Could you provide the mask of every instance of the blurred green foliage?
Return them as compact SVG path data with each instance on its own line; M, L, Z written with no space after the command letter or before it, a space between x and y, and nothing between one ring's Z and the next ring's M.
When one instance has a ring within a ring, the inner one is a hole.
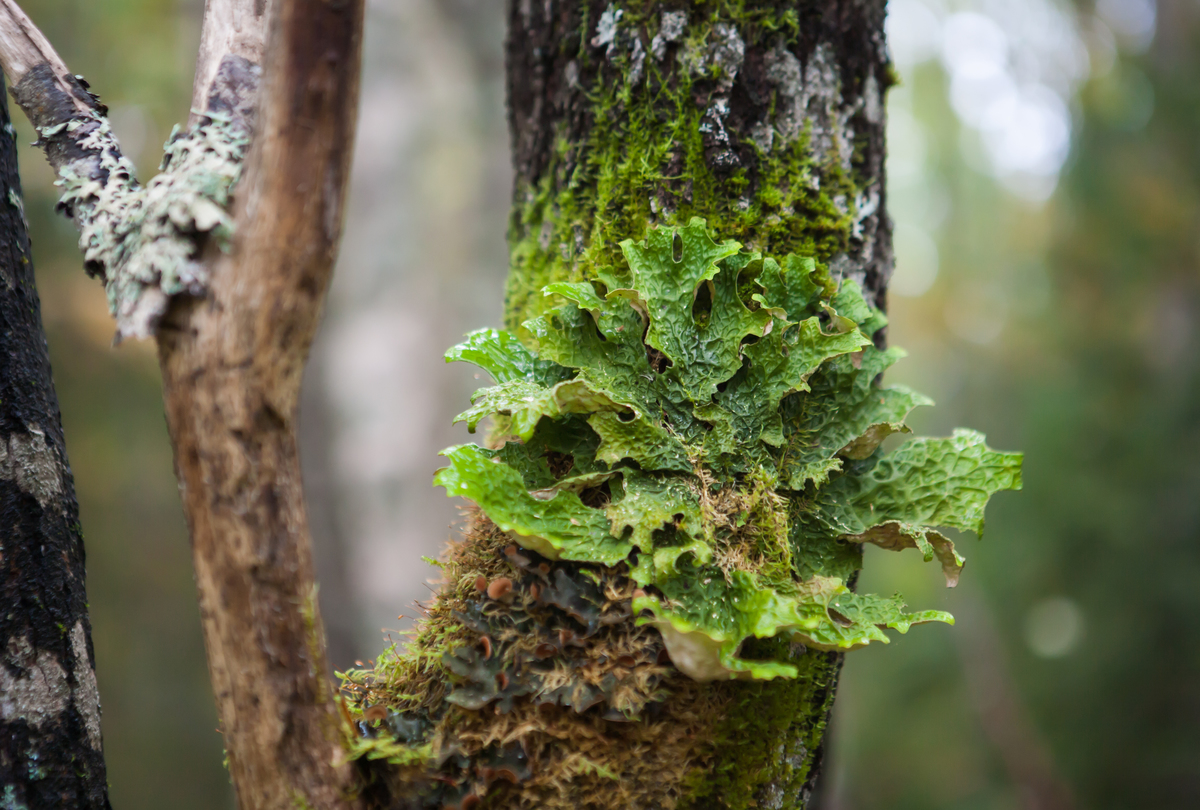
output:
M960 618L958 626L911 636L882 655L872 649L848 658L835 716L836 748L822 807L912 809L1069 807L1052 783L1073 793L1076 808L1190 808L1200 806L1200 348L1200 18L1193 3L1162 2L1155 44L1140 56L1125 55L1083 86L1071 160L1054 197L1040 209L1010 198L990 178L965 166L941 70L928 64L907 80L915 114L933 139L934 174L949 191L949 217L942 231L940 280L923 299L892 299L893 339L912 349L912 358L889 377L941 393L925 433L965 421L986 431L995 445L1026 452L1025 492L998 498L989 510L988 540L974 550L957 592L942 592L940 605ZM1007 306L1005 328L993 342L978 346L946 326L981 286ZM919 572L877 553L867 560L861 587L917 595Z

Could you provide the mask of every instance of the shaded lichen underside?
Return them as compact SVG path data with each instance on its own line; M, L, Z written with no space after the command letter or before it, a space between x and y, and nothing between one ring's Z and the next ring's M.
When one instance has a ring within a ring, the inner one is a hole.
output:
M799 14L769 5L721 2L691 4L684 29L657 59L649 48L663 21L658 4L618 6L617 47L591 46L599 21L595 3L578 31L576 65L588 104L582 142L570 142L566 120L541 178L517 188L510 236L512 264L506 295L506 324L511 330L562 301L541 296L542 287L552 282L588 280L619 259L622 239L640 240L655 224L684 224L693 216L705 217L711 233L775 255L807 254L827 263L851 249L855 199L879 178L859 176L864 139L855 142L848 162L833 149L816 155L810 125L788 143L776 132L767 152L751 143L748 133L728 132L735 150L753 150L753 160L727 169L713 168L714 141L701 130L713 96L721 96L721 67L710 64L701 76L681 63L707 51L718 23L733 26L748 52L782 44L792 52L802 51ZM487 789L507 781L483 778L477 768L459 781L481 786L487 805L555 807L800 807L807 799L836 684L841 655L812 650L794 657L800 675L792 680L697 684L676 674L665 678L654 718L627 724L599 719L596 712L523 704L504 714L447 706L446 653L480 641L459 617L480 596L473 583L513 576L496 551L504 543L486 517L470 514L465 539L446 567L447 582L405 657L385 652L371 675L356 676L353 714L372 704L434 720L430 747L412 748L379 738L357 740L357 753L389 760L397 767L388 777L393 795L440 751L455 749L466 758L521 740L539 772L506 793ZM638 81L631 81L637 62L628 38L621 47L621 33L637 32L646 51ZM467 806L471 792L457 789L445 806ZM778 88L769 88L768 115L773 121L780 99ZM767 640L750 644L778 645L786 642ZM646 632L624 623L627 633Z

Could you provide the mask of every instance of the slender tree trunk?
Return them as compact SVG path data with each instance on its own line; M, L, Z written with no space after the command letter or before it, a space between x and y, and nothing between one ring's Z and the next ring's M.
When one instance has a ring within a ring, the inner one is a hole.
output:
M353 771L342 758L343 729L327 674L324 631L318 607L296 436L300 381L336 254L357 109L363 3L359 0L340 3L307 3L281 2L274 16L257 115L257 133L238 190L234 214L238 229L231 252L212 260L212 285L206 298L179 303L158 333L166 411L192 544L209 667L241 808L342 807L353 806Z
M101 740L100 711L85 587L85 556L72 475L68 463L36 288L17 165L17 149L0 78L0 265L0 792L0 805L6 808L109 808Z
M669 4L607 1L545 3L511 0L507 41L509 117L516 178L510 240L512 259L506 306L506 327L515 329L553 303L539 292L548 282L577 281L618 258L621 239L642 239L655 224L686 224L691 216L704 217L712 233L772 254L805 253L829 264L835 275L860 281L867 299L882 308L892 265L890 224L884 212L884 92L891 81L883 34L883 0ZM683 803L698 807L805 807L820 770L823 737L836 687L842 654L811 651L794 659L802 674L795 680L711 685L722 706L713 734L720 740L709 775Z

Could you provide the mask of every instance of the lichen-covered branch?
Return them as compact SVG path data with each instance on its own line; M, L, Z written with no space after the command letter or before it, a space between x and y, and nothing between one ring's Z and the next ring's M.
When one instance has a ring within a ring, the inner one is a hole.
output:
M100 703L95 674L85 586L84 547L40 313L17 167L17 150L5 100L0 98L0 515L0 775L0 805L15 810L56 807L104 810L109 807L100 725Z
M204 296L209 275L201 256L209 239L227 248L232 226L227 210L253 128L253 104L231 104L230 99L255 97L259 66L238 55L226 54L215 73L208 96L212 103L198 112L188 129L173 131L159 174L144 187L136 181L134 166L121 152L103 106L81 78L70 73L49 44L11 0L0 3L0 33L18 31L23 35L0 35L0 57L13 84L13 96L32 121L62 189L59 207L80 228L80 246L88 273L104 280L110 309L117 320L117 339L152 336L173 295Z

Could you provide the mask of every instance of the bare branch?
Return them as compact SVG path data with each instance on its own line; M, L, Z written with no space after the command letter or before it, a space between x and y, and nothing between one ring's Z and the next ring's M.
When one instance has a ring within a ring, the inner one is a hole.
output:
M86 112L89 106L73 97L72 88L64 77L70 76L68 69L46 38L13 0L0 0L0 64L13 86L20 83L30 71L45 64L50 74L60 81L60 89L76 102L80 112Z
M356 115L363 1L336 3L281 2L273 26L258 117L258 131L235 202L236 230L230 254L211 251L211 282L205 299L180 299L158 331L167 416L190 529L206 646L233 779L241 808L353 807L354 771L343 759L343 726L326 673L323 631L316 603L311 548L295 434L300 375L318 321L337 246Z
M206 108L210 90L217 76L219 65L229 55L240 57L251 63L262 65L265 51L269 19L276 0L206 0L194 81L192 101L193 117L189 123L195 123L196 111Z

